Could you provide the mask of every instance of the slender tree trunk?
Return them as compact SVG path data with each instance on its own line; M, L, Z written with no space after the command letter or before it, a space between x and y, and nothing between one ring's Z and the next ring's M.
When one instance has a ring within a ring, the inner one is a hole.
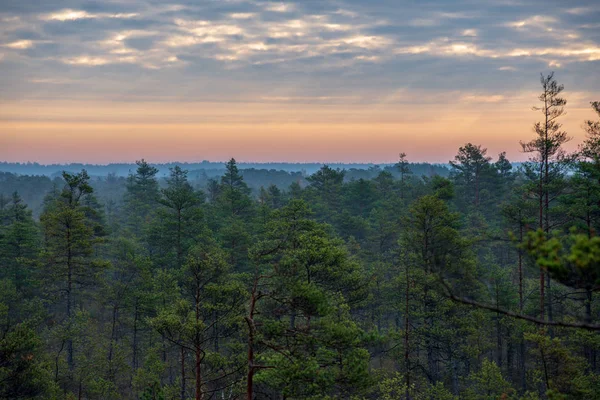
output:
M195 385L195 400L202 400L202 372L201 368L202 356L202 344L201 337L198 331L195 338L195 376L196 380ZM196 324L198 327L201 317L200 307L201 287L201 283L196 281L195 296L195 314ZM218 337L218 333L215 330L213 333L215 337ZM215 347L218 353L218 343L217 341ZM217 318L215 315L215 320Z
M544 186L543 190L544 198L544 230L547 236L549 233L550 227L549 204L549 170L550 162L549 160L550 154L548 134L549 128L549 108L547 100L548 96L546 94L545 99L545 141L544 152L545 150L544 159ZM549 271L546 271L546 299L548 310L548 320L553 321L553 308L551 292L551 281ZM553 329L550 325L549 330L550 336L553 337Z
M201 354L201 349L198 343L195 350L195 375L196 379L195 388L195 400L202 400L202 385L201 362L202 359Z
M248 325L248 345L247 360L248 364L247 383L247 387L246 400L253 400L253 378L255 370L254 359L254 341L255 329L254 318L253 320L256 305L258 282L259 278L257 269L252 290L248 316L245 318Z
M512 382L514 380L513 357L514 356L513 341L511 338L511 329L507 327L506 332L506 338L507 336L506 345L507 350L506 355L506 371Z
M136 298L134 305L134 313L133 332L132 355L132 365L133 371L136 371L138 367L138 325L137 327L138 321L138 299Z
M496 318L496 333L497 351L496 349L497 357L497 363L498 367L502 367L503 356L501 326L501 317L499 313L497 313ZM496 307L499 308L499 297L498 284L496 284Z
M70 228L67 228L67 319L70 331L72 322L72 302L73 280L72 245L71 234ZM70 332L67 341L67 360L69 371L73 371L74 367L73 346L73 341L71 337L71 333Z
M114 350L114 346L116 339L116 323L117 319L118 309L117 305L113 305L112 319L111 328L111 335L109 345L108 361L109 367L109 373L110 379L114 379L114 373L112 365L113 354Z
M181 209L178 209L177 212L177 250L177 261L178 267L181 267L182 263L183 253L181 241L181 236L182 236L181 232L182 230L181 213Z
M401 179L400 194L400 198L403 199L404 199L404 173L401 169ZM402 166L401 168L403 168ZM408 400L408 397L407 398Z
M524 338L521 333L519 340L519 353L518 365L520 377L521 389L522 393L526 392L526 373L525 369L526 359L526 347ZM522 315L524 309L523 288L523 251L519 247L518 254L519 282L519 311ZM524 235L524 229L522 221L519 221L519 242L522 243Z
M217 310L215 310L214 313L214 318L215 322L213 327L214 337L214 348L216 353L219 353L220 349L220 344L218 332L219 326L218 325L219 314Z
M526 372L525 368L526 362L526 344L522 334L520 340L520 348L519 367L521 390L524 393L527 389Z
M452 391L455 396L458 396L459 392L459 388L458 369L458 364L456 358L452 355L451 361L452 373Z
M586 288L585 309L585 319L586 323L592 323L592 310L593 292L591 288ZM593 372L597 371L596 370L596 352L595 348L588 345L586 345L585 348L586 357L590 365Z
M480 172L476 171L475 178L475 205L477 209L479 206L479 173Z
M185 400L186 396L186 385L185 364L185 350L183 346L181 346L180 350L180 354L181 382L181 391L180 396L181 400Z
M520 247L518 250L518 264L519 294L519 311L522 313L524 305L523 296L523 251ZM523 225L521 221L519 223L519 243L522 243L524 234L523 229Z
M253 400L253 387L254 365L254 354L253 350L254 340L254 332L251 330L254 328L250 328L250 331L248 337L248 353L247 357L248 361L247 387L247 400Z
M540 318L543 320L545 317L545 271L540 266ZM544 228L543 223L543 187L543 162L542 162L540 170L539 195L539 228L542 229Z
M410 320L409 315L410 309L409 305L410 295L410 283L409 266L406 262L406 266L405 279L406 279L405 288L406 293L405 298L405 335L404 339L405 353L405 357L406 391L406 400L410 400L410 361L409 334Z
M551 292L551 285L550 272L546 270L546 298L548 309L548 321L553 321L553 304ZM548 329L551 338L555 337L554 336L554 330L552 326L549 326Z

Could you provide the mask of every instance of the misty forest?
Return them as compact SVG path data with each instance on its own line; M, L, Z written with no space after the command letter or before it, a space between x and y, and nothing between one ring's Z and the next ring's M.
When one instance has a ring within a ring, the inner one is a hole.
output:
M574 132L565 132L560 122L568 101L554 75L542 75L539 98L531 98L533 131L524 133L518 146L529 161L514 164L503 154L489 154L484 143L467 143L457 149L455 158L444 165L418 164L401 150L397 165L345 168L324 165L307 172L257 166L245 169L233 159L212 169L190 169L183 165L157 166L141 159L123 175L98 167L79 169L64 165L60 174L26 172L32 165L1 164L0 185L0 399L14 399L372 399L600 399L600 102L591 103L592 120L580 122L586 137L573 153L564 147Z

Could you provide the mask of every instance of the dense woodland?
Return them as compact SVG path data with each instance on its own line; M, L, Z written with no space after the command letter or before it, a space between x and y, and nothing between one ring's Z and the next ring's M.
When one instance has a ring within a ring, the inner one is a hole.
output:
M586 137L576 154L567 154L563 145L570 139L559 123L567 102L560 96L563 89L551 75L542 77L542 91L536 106L534 133L523 137L522 148L530 160L515 168L504 154L492 155L481 145L468 143L458 149L447 176L414 173L405 153L393 168L368 170L368 176L348 178L348 171L324 166L311 175L252 191L234 159L226 164L223 174L198 183L181 166L173 166L166 180L159 179L157 168L142 160L127 178L91 179L86 171L64 173L58 178L5 174L1 186L10 180L20 191L0 198L0 398L5 399L374 399L595 399L600 397L600 230L600 120L583 121ZM42 196L34 214L23 197ZM600 102L591 104L600 119Z
M127 182L127 177L136 171L137 164L111 164L104 166L95 166L77 164L42 166L36 164L0 163L0 194L9 197L16 191L27 204L37 219L44 210L44 198L47 192L64 185L63 172L78 173L84 168L89 176L89 184L94 190L96 198L103 204L113 203L122 208ZM257 197L262 187L267 188L273 184L282 190L287 190L293 182L304 187L308 184L307 177L322 167L314 168L313 164L279 164L280 169L267 168L272 164L237 164L240 173L250 190L251 196ZM183 164L178 166L188 171L187 180L193 188L204 191L213 180L219 181L226 170L225 165L221 164L218 168L214 168L211 163L206 163L209 168L202 164ZM328 163L329 167L344 169L344 181L363 179L374 179L383 171L388 172L395 178L400 178L400 173L394 165L364 165L342 164L337 168ZM418 176L424 175L428 176L435 175L446 177L450 174L449 166L424 163L410 163L409 168L411 173ZM167 179L170 175L170 169L176 166L171 164L156 164L151 165L158 170L155 176L161 190L168 185ZM39 174L23 174L18 171L37 171ZM249 168L243 166L254 165Z

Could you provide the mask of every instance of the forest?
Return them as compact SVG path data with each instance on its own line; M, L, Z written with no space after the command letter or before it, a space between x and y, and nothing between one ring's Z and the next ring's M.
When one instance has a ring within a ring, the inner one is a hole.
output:
M260 172L262 186L249 185L253 171L241 169L233 158L214 176L199 175L175 163L163 179L157 167L141 159L127 177L92 178L85 169L48 177L3 172L0 186L15 193L0 196L0 399L350 399L354 400L487 399L600 399L600 154L600 102L591 102L595 120L581 121L586 136L573 154L563 146L572 138L560 125L567 104L562 87L550 73L541 77L541 90L532 113L533 131L517 143L529 161L511 164L505 153L489 155L484 143L460 146L445 175L437 169L416 169L409 156L401 152L397 165L354 172L326 165L308 175L273 170Z

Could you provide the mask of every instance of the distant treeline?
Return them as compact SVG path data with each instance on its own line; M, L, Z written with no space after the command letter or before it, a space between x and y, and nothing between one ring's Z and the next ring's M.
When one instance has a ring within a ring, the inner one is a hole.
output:
M17 191L36 216L40 215L44 196L54 188L61 188L65 185L61 177L62 171L75 172L85 168L92 177L90 182L102 202L114 201L118 203L125 193L126 187L126 176L138 167L134 164L87 165L88 164L43 165L35 163L10 163L2 162L0 166L0 195L8 196ZM297 183L302 187L307 186L306 178L319 169L321 164L241 164L247 167L239 170L245 181L256 196L261 188L273 185L285 190L293 183ZM155 165L157 169L167 171L177 165L189 171L189 181L196 189L205 189L211 180L219 178L225 173L225 164L204 162L195 164L175 163ZM389 172L395 177L399 176L399 169L393 165L378 166L366 164L332 164L331 168L345 170L344 178L347 182L360 179L374 179L383 171ZM414 176L431 176L436 175L447 177L451 171L444 165L421 163L413 163L409 166ZM288 169L266 169L265 166L286 166ZM166 186L165 177L159 179L160 186ZM258 165L264 168L250 167Z
M46 165L32 162L20 163L0 162L0 172L9 172L22 175L43 175L52 177L61 175L63 171L74 173L85 169L90 176L105 176L112 174L125 177L135 172L137 167L135 163L113 163L105 165L76 163L64 164L54 164ZM225 169L225 162L211 162L206 160L198 163L177 162L154 164L152 165L159 170L157 177L168 177L170 169L177 165L193 174L199 171L203 171L209 176L221 176ZM300 172L307 176L319 170L325 164L321 163L242 163L238 163L240 170L256 169L254 170L293 172ZM413 163L410 167L416 175L428 175L437 174L445 177L449 174L448 164ZM351 170L365 170L393 168L393 164L353 163L327 163L328 166L334 169Z

